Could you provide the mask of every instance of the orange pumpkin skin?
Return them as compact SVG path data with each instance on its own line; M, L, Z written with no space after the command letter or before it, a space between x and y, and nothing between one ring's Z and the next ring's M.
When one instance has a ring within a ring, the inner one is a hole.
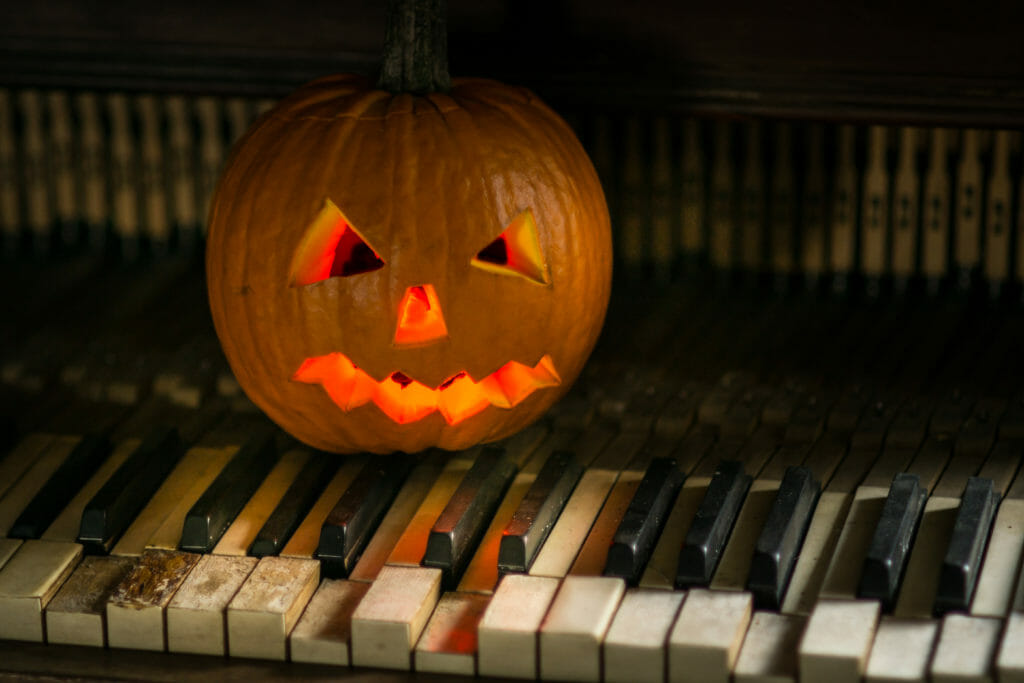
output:
M430 447L459 449L508 436L540 417L568 388L581 371L601 329L610 292L612 254L609 219L603 192L591 163L567 124L528 91L485 80L455 80L449 93L419 96L374 90L359 76L332 76L302 87L257 121L232 151L211 205L206 264L211 312L227 360L246 394L286 431L313 447L334 452L414 452ZM321 386L292 379L307 359L340 352L376 381L398 372L432 389L461 372L478 381L513 360L531 368L547 355L561 383L535 390L512 408L491 405L452 425L438 412L400 425L372 402L343 411ZM327 199L334 203L385 264L377 270L296 286L290 280L296 250ZM525 210L531 210L549 278L546 284L472 266L473 258ZM431 284L443 313L448 336L422 345L395 345L399 304L410 287Z

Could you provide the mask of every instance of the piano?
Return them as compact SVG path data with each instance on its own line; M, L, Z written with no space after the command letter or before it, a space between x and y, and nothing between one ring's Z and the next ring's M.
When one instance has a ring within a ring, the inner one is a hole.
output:
M206 307L202 258L204 213L223 158L251 120L292 88L323 73L373 70L385 23L383 7L316 0L297 6L175 1L151 8L115 1L85 13L75 2L0 5L0 311L0 678L449 680L452 675L505 679L622 681L1021 680L1024 675L1024 370L1019 349L1024 341L1024 56L1018 36L1024 10L991 2L969 8L732 4L685 8L672 3L449 3L451 71L529 85L572 123L602 178L611 212L616 253L614 290L604 331L581 379L541 422L504 441L456 453L335 456L314 452L275 428L242 393L219 350Z

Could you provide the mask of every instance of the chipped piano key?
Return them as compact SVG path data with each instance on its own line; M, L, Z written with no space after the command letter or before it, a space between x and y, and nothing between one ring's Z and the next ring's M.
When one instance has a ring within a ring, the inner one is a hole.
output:
M135 565L135 558L108 556L85 557L47 606L45 613L47 642L64 644L103 647L107 646L106 604L113 592Z

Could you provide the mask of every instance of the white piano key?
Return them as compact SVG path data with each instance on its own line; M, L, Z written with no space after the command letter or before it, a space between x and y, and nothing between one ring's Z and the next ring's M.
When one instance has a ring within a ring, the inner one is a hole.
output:
M1024 526L1024 499L1005 499L1001 503L995 519L983 560L976 590L970 609L971 615L1004 618L1012 605L1018 571L1024 546L1024 534L1020 533Z
M864 561L888 494L888 489L880 486L861 486L856 490L822 585L820 596L825 598L850 599L856 597L858 585Z
M134 558L126 557L102 556L103 557L85 557L47 606L45 612L47 642L54 643L100 647L106 647L106 601L135 564Z
M685 592L639 589L629 589L625 594L606 634L603 646L604 680L613 683L641 683L646 681L659 682L666 678L664 648L670 630L685 596Z
M494 593L478 627L478 673L483 676L496 676L531 679L536 678L539 670L537 658L538 636L539 629L559 587L559 580L555 578L510 574L505 576Z
M351 643L353 665L394 669L410 669L410 654L440 596L441 570L422 567L386 566L381 569L366 595L353 613Z
M225 625L225 616L228 605L255 568L259 560L251 557L242 557L208 555L201 557L166 607L167 646L169 652L186 652L199 654L222 655L227 653Z
M22 542L20 539L0 538L0 569L2 569L8 561L14 554L20 546Z
M309 451L298 449L286 452L271 470L232 523L227 529L213 550L213 554L240 556L246 555L251 544L306 462L309 456Z
M680 549L702 499L706 493L709 478L704 477L687 477L667 518L664 527L649 561L639 582L640 587L670 590L674 587Z
M1002 628L1002 620L968 616L959 614L949 614L943 619L939 637L930 669L931 680L935 683L962 683L968 681L981 683L993 680L993 662L997 649Z
M709 683L729 680L752 616L752 596L745 592L723 592L694 589L689 591L668 639L668 676L670 681L689 681Z
M858 682L865 672L869 653L880 616L880 604L876 601L825 600L818 603L808 621L798 652L801 681L828 681L836 683Z
M51 444L56 437L50 434L40 433L31 433L20 440L16 446L0 462L0 501L2 501L6 494L18 481L23 474Z
M166 650L165 609L175 593L199 559L200 555L160 550L149 550L144 552L128 574L115 589L106 604L106 612L109 646L142 650L161 651Z
M933 619L896 619L885 616L879 624L870 653L866 673L866 681L885 683L903 681L927 681L928 666L939 626L938 621Z
M313 558L319 544L321 527L335 505L366 464L366 456L355 456L346 459L280 552L281 557Z
M30 540L22 543L15 553L0 570L0 619L0 639L24 640L42 642L44 638L44 622L43 611L64 582L78 564L82 556L82 546L76 543L65 543L35 540Z
M319 583L319 561L308 559L280 557L263 557L227 606L228 651L231 656L282 660L287 658L287 639Z
M369 582L325 579L314 594L289 637L290 661L345 666L351 664L350 647L352 615L370 587Z
M996 663L999 683L1024 683L1024 614L1017 612L1009 614L1002 638Z
M449 592L441 596L414 650L414 669L418 671L473 676L476 671L477 634L478 624L489 601L489 595L477 593Z
M781 612L789 614L810 614L816 604L829 564L839 540L853 497L850 493L825 490L820 496L802 546L781 606Z
M411 473L377 528L362 555L349 575L349 579L359 581L373 581L411 522L442 471L447 456L437 450L421 461Z
M587 681L600 681L601 643L625 591L625 582L619 578L588 576L570 576L564 579L541 626L539 638L540 676L542 680Z
M208 470L213 462L220 462L231 457L238 449L238 445L217 448L198 446L189 449L184 455L114 546L110 554L117 555L141 555L147 544L178 504L190 491L195 480Z
M85 507L113 474L140 445L141 439L125 439L117 444L109 455L41 536L43 540L74 542L77 538L82 515Z
M919 618L928 618L932 615L943 561L952 533L960 503L960 498L933 496L927 500L912 546L893 612L896 617Z
M26 471L17 480L15 484L0 500L0 536L6 535L25 507L46 483L53 474L68 457L78 442L78 437L68 436L61 436L53 439L42 452L38 453Z
M793 615L782 615L770 612L759 611L754 614L745 638L733 674L736 683L782 683L796 681L798 672L796 651L805 623L804 617Z

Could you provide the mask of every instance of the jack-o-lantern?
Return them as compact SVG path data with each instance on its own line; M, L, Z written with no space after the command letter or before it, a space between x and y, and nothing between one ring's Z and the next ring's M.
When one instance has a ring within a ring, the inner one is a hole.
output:
M579 374L601 328L610 290L611 244L607 207L594 168L568 126L529 91L485 80L454 80L448 92L398 93L375 89L359 76L334 76L306 85L261 118L234 148L212 203L207 251L208 290L214 323L233 372L250 398L284 429L314 447L337 452L419 450L433 446L456 449L507 436L543 415Z

